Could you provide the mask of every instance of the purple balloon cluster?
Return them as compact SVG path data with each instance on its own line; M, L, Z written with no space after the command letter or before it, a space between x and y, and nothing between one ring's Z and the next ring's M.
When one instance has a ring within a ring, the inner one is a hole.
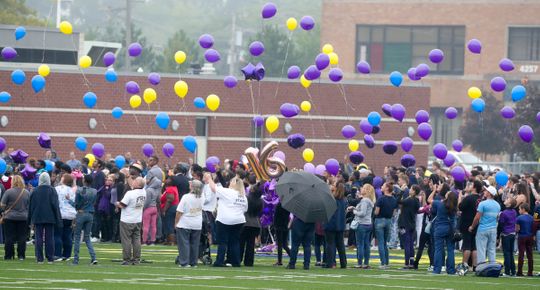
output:
M244 74L245 80L255 80L259 81L263 79L265 75L265 69L263 65L260 62L256 65L251 64L253 63L248 63L246 66L241 69L242 73Z

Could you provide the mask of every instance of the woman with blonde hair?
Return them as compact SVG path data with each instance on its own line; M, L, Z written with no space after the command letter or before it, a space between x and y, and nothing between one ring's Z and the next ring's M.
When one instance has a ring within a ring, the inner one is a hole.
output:
M4 211L3 215L5 240L5 251L4 260L10 260L14 259L14 245L17 241L17 255L19 260L24 260L26 251L26 240L28 233L28 225L27 220L30 195L29 191L25 189L24 181L20 175L14 175L12 178L12 187L3 194L0 204L0 208Z
M373 186L369 184L365 184L357 194L357 198L361 198L361 200L356 207L349 207L348 210L353 212L355 216L351 227L356 227L357 249L357 264L355 268L369 269L370 247L371 236L373 224L372 223L372 214L376 198L375 197L375 190Z

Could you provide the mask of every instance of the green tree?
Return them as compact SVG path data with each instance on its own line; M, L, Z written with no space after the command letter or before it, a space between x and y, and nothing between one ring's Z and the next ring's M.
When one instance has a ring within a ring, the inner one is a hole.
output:
M295 49L294 58L295 64L304 69L313 64L316 57L320 52L320 26L316 25L314 29L310 31L296 31L292 37Z
M21 25L45 26L45 22L41 19L37 17L37 13L26 5L25 0L0 0L0 24Z
M538 160L540 157L540 127L536 120L536 116L540 109L540 94L538 86L531 84L526 85L527 93L527 97L521 101L517 103L515 107L516 115L512 122L512 131L509 137L512 141L508 151L512 157L515 153L524 160ZM529 125L533 129L535 136L531 144L523 142L519 137L517 132L522 125Z
M163 56L160 60L159 70L162 72L185 72L189 67L191 63L197 63L202 64L201 50L199 49L198 45L193 39L188 36L184 30L180 29L170 38L168 40L163 52ZM175 62L174 57L175 53L180 50L184 51L187 56L186 60L183 64L179 65Z

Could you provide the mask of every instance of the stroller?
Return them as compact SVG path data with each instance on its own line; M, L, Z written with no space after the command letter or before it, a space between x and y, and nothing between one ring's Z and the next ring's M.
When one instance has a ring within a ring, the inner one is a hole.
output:
M210 231L210 227L208 218L206 212L203 211L202 215L203 217L203 222L200 239L199 246L199 259L202 263L204 265L211 265L213 261L212 260L211 255L210 244L208 240L208 231ZM179 260L179 256L177 256L175 260L175 264L178 265L180 264Z

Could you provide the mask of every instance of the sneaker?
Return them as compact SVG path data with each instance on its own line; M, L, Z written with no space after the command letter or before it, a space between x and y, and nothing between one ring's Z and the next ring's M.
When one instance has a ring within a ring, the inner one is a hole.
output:
M62 261L69 261L72 259L69 257L67 258L62 258Z
M124 261L120 264L124 266L131 265L131 262L129 261Z
M316 261L315 266L322 266L322 263L321 262L317 262Z
M24 258L19 258L19 261L24 261L26 259Z
M364 266L362 265L355 265L354 268L359 269L363 269Z
M386 265L381 265L378 267L380 270L384 270L388 269L388 266Z
M427 269L428 272L433 272L433 266L430 265Z
M188 265L179 265L180 268L189 268L192 266Z
M304 271L305 270L309 270L310 267L308 266L303 266Z
M56 257L54 261L57 262L63 261L65 260L61 257L57 257L57 259Z
M444 266L442 266L441 272L446 272L446 267Z
M195 265L190 265L192 269L193 268L197 268L199 266Z
M97 265L98 264L98 260L92 260L90 264L91 265Z
M139 260L135 260L130 263L133 265L139 265L140 263L140 261Z
M229 263L226 263L225 266L228 267L232 267L233 265Z
M272 265L274 266L281 266L284 264L280 263L277 262Z
M54 264L54 261L49 261L46 263L50 265Z
M93 243L98 243L100 240L97 238L93 237L89 240Z
M39 262L38 260L37 264L39 265L43 265L45 263L43 261Z
M288 264L286 267L286 269L295 269L295 266L294 265Z
M368 265L364 265L363 268L364 269L370 269L372 268Z
M74 261L70 264L74 266L75 266L79 265L78 261Z

